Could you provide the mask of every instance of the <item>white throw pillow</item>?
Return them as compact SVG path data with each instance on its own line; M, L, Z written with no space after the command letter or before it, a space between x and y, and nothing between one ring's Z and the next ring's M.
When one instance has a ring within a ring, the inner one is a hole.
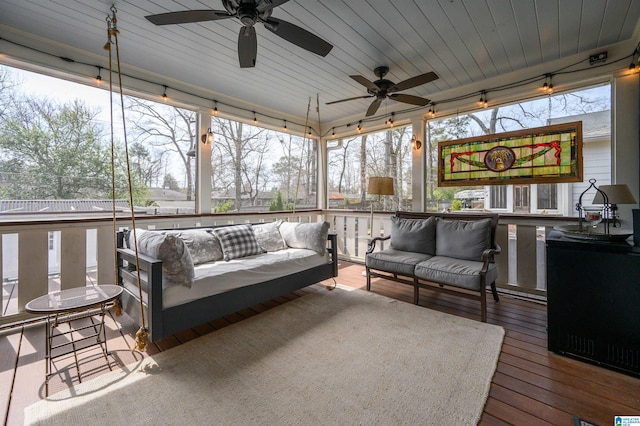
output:
M282 224L282 220L279 220L269 223L252 225L252 228L257 241L261 248L265 251L270 252L282 250L288 247L286 246L278 227Z
M175 235L169 235L156 231L151 231L136 229L138 253L162 260L162 265L163 287L169 285L182 285L190 288L194 279L194 268L190 253L184 241ZM130 245L133 250L133 231L130 234Z
M326 252L326 248L329 229L330 225L327 221L315 223L299 223L283 222L280 226L280 232L287 246L294 248L302 248L312 250L323 256Z

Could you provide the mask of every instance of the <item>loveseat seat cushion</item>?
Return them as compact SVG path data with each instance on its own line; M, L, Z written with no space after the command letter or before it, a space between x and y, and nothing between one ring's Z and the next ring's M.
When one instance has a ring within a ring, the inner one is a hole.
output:
M492 224L491 219L486 219L469 221L461 220L452 220L438 219L436 227L436 246L435 255L473 261L481 261L484 250L491 248L491 230Z
M399 250L392 248L391 248L367 254L365 259L365 263L367 267L387 272L411 276L414 274L414 269L417 264L431 258L431 255L420 253Z
M420 253L430 255L436 255L436 220L433 216L426 219L410 219L400 218L393 216L391 219L391 248L403 251Z
M415 270L415 276L420 279L446 284L462 288L479 291L481 284L480 270L481 270L484 262L464 260L442 256L434 256L427 260L423 261L416 265ZM495 281L497 277L497 265L492 263L489 266L486 276L486 280L485 284L489 284Z

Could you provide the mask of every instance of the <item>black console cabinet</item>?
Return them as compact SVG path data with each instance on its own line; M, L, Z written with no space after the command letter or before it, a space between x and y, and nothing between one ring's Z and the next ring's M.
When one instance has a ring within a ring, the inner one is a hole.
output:
M548 350L640 377L640 248L624 243L605 243L569 239L554 231L548 236L546 244L548 317Z

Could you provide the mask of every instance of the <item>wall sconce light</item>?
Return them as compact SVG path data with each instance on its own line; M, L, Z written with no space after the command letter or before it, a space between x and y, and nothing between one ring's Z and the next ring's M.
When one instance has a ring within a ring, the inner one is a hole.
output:
M412 148L416 150L420 150L422 145L422 142L419 140L417 138L414 134L411 139L411 144Z
M204 133L201 137L201 142L206 145L206 144L210 144L213 140L213 134L211 128L208 128L206 133Z

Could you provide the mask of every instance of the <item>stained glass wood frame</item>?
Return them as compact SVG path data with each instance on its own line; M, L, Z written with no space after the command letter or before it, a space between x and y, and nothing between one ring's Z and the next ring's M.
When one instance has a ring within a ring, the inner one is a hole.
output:
M582 137L582 121L571 122L542 127L456 140L446 141L438 143L438 186L458 186L537 183L581 182L583 178Z

